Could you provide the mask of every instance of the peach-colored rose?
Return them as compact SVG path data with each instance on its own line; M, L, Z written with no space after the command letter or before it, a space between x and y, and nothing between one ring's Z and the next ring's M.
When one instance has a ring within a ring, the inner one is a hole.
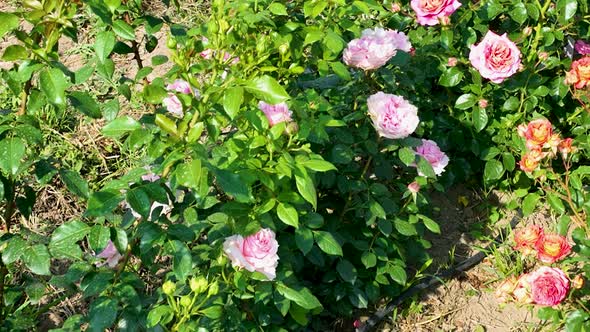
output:
M551 122L545 119L537 119L532 121L528 124L524 133L524 137L526 140L526 144L529 149L532 149L536 146L541 147L551 138L552 134L552 126ZM519 131L520 134L520 128Z
M417 108L411 104L401 96L390 94L386 94L382 92L378 92L372 95L367 99L368 111L373 123L374 127L380 136L392 139L398 139L407 137L415 131L419 123L419 119L417 115Z
M572 145L574 139L570 138L565 138L559 143L558 148L563 158L566 159L568 155L569 154L573 152L574 148Z
M518 279L515 287L513 291L513 296L517 303L522 304L529 304L533 302L531 295L531 286L528 280L529 274L522 274Z
M222 246L225 253L230 259L234 267L243 268L251 272L256 271L263 273L269 280L273 280L276 275L276 269L279 258L277 254L278 248L278 243L275 238L275 233L269 229L262 229L256 233L245 238L239 235L234 235L227 238Z
M436 175L440 175L448 164L449 160L448 156L443 152L440 149L435 141L430 140L422 139L422 145L416 148L416 154L421 156L425 158L431 165ZM418 171L419 175L424 175L419 171Z
M516 244L514 249L521 251L525 255L533 253L536 244L539 239L543 236L544 232L542 227L537 225L528 225L528 226L515 231L514 236L514 240Z
M362 32L361 38L350 41L347 47L343 52L343 61L349 66L365 70L371 70L376 69L386 64L397 52L397 50L402 50L406 52L410 52L411 45L407 37L404 33L393 30L386 30L379 28L372 29L367 29Z
M510 276L510 277L504 280L497 288L494 294L498 302L505 303L512 299L512 294L517 284L517 280L515 276Z
M570 71L566 73L566 84L572 84L577 89L581 89L590 84L590 56L585 56L585 57L575 61L572 63Z
M478 70L482 77L486 78L495 83L500 83L518 71L520 63L520 52L518 48L505 34L500 36L489 30L484 38L479 44L471 46L469 57L471 64Z
M519 162L520 169L525 172L530 173L537 169L540 160L539 155L541 154L540 149L536 149L528 152L524 154L522 158Z
M279 123L283 122L287 122L291 121L292 112L288 108L287 104L283 102L278 104L273 105L260 101L258 106L260 110L262 110L268 120L269 124L271 127Z
M549 148L551 152L552 157L553 156L557 153L558 147L562 140L559 134L555 133L551 135L547 141L542 147Z
M584 285L584 278L583 276L578 274L571 280L571 284L572 288L577 289L581 289Z
M448 17L454 13L462 4L457 0L411 0L411 8L416 12L417 18L417 22L422 25L427 25L431 26L439 24L442 21L448 21Z
M537 256L540 261L550 264L558 261L562 259L568 255L571 251L571 245L567 241L567 240L564 236L557 234L543 234L537 241L535 244L535 247L537 251Z
M562 302L565 298L569 289L569 281L562 269L543 266L528 275L527 281L529 282L531 289L532 299L535 304L546 306L553 306Z

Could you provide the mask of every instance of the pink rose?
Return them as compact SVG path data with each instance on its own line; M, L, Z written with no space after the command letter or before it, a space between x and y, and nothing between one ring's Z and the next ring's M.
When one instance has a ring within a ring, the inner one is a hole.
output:
M415 181L411 183L410 182L407 187L410 192L414 194L418 193L420 190L420 185Z
M452 57L448 58L447 66L452 67L456 66L458 61L459 60L455 57Z
M589 44L582 40L577 40L574 47L577 52L582 55L589 55L590 53L590 44Z
M167 90L169 91L173 91L185 94L190 94L192 93L192 89L189 83L183 80L179 79L177 79L172 83L167 85Z
M185 94L194 94L198 98L200 97L200 93L197 89L193 89L188 82L180 79L176 79L173 83L167 85L167 90L170 91L167 97L163 99L163 105L167 108L168 112L175 116L179 117L183 117L183 111L182 104L180 100L174 93L175 92Z
M411 0L411 7L416 12L417 18L417 22L422 25L427 25L432 26L438 24L442 20L448 20L448 16L454 13L462 4L456 0Z
M448 164L449 160L448 156L443 152L441 151L436 142L430 140L422 139L422 145L416 148L416 154L421 156L425 158L431 165L436 175L440 175ZM419 171L418 171L419 175L424 175Z
M407 37L404 33L393 30L385 30L378 27L373 30L367 29L362 32L361 38L350 41L343 53L343 61L349 66L366 70L371 70L376 69L384 65L396 54L397 50L402 50L406 52L410 52L411 45Z
M557 234L542 234L536 242L535 247L537 251L537 257L541 262L550 264L558 261L564 258L571 253L571 245L567 241L567 240L564 236Z
M486 78L495 83L500 83L518 71L520 63L520 57L521 53L515 44L507 38L506 34L500 36L489 30L483 40L477 45L472 45L469 57L471 64L478 70L482 77Z
M398 139L407 137L415 131L419 123L419 119L417 115L417 108L404 99L403 97L391 94L386 94L382 92L378 92L370 96L367 100L369 116L372 118L373 125L380 136L392 139Z
M168 112L177 117L182 117L183 115L183 111L182 104L178 97L176 95L172 94L168 94L168 97L164 98L162 102L168 111Z
M544 266L529 274L527 278L531 288L532 297L533 303L546 306L553 306L558 304L565 299L566 296L569 289L569 281L564 272L561 269Z
M117 249L111 240L109 240L106 247L103 250L100 254L96 255L96 257L100 258L104 258L107 260L106 261L102 263L98 263L97 266L102 266L106 264L107 265L111 268L114 268L118 263L122 256L118 251Z
M292 112L288 108L287 104L283 102L278 104L273 105L265 103L264 101L260 101L258 105L259 109L263 111L268 120L269 124L271 127L281 122L287 122L291 121Z
M478 106L481 108L486 108L488 105L488 101L485 99L480 99L478 102Z
M277 254L278 248L278 243L275 238L275 233L269 229L262 229L256 233L245 238L239 235L234 235L227 238L223 245L223 250L232 262L232 266L245 269L251 272L257 271L264 274L269 280L273 280L276 276L276 269L279 258Z

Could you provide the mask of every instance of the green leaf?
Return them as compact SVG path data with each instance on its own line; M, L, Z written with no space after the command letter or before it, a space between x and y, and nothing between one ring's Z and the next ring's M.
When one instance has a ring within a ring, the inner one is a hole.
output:
M327 161L319 159L311 159L301 163L301 164L307 168L314 171L321 172L326 172L332 170L337 170L337 168L331 163Z
M472 94L463 94L456 100L455 104L455 108L462 110L464 110L470 108L476 104L478 100L476 96Z
M17 137L13 138L4 139L0 141L0 169L8 174L12 175L16 175L21 164L21 160L24 156L26 151L26 147L24 141L20 138Z
M575 14L577 10L577 0L558 0L557 3L557 7L559 14L558 20L561 25L565 25L571 22L568 21L575 15Z
M113 31L120 37L124 39L131 40L135 40L135 34L134 30L130 25L125 22L121 20L115 20L113 23L112 28L113 26Z
M305 287L299 287L296 289L290 288L282 283L277 283L276 290L287 299L292 301L303 308L310 310L318 308L322 308L322 306L318 299Z
M148 314L147 319L147 328L152 328L160 323L164 326L171 321L174 317L174 311L169 306L165 305L160 305L151 310Z
M565 212L565 207L561 199L556 194L549 192L547 192L546 196L549 203L553 210L554 210L559 214L564 214Z
M352 293L349 293L348 297L351 304L357 308L367 308L368 304L368 300L366 295L365 292L360 289L356 287L354 287Z
M213 305L199 311L200 313L209 318L215 320L220 318L223 314L223 307L219 305Z
M430 218L426 216L419 214L418 216L424 223L427 229L434 233L439 234L441 233L439 225L433 220Z
M315 242L317 243L321 250L330 255L344 256L343 254L341 246L336 240L331 233L324 231L313 231Z
M83 239L90 231L90 227L84 223L79 221L74 221L72 222L66 223L60 226L53 232L49 245L49 249L53 256L57 258L70 259L82 259L82 252L77 242Z
M94 98L85 92L76 91L69 93L68 98L72 106L84 114L88 116L96 119L101 118L102 115L98 103L94 99Z
M503 165L500 161L493 159L492 160L488 160L485 165L484 172L484 180L487 182L495 181L500 179L504 173L504 169Z
M183 186L194 189L198 190L201 183L202 170L201 161L200 159L195 159L188 163L180 164L177 168L175 173L178 183Z
M286 224L294 227L297 228L299 227L299 217L297 211L294 207L287 203L279 203L277 206L277 214L280 220L284 222Z
M474 127L475 128L477 132L479 132L485 128L488 122L488 116L486 110L482 108L478 107L473 110L472 119Z
M270 4L268 8L268 9L272 14L280 16L284 16L288 15L285 5L282 4L278 2L273 2L275 3Z
M528 16L527 14L527 10L525 6L521 1L514 6L513 10L509 12L510 17L515 21L520 24L523 24L526 20Z
M227 115L233 120L237 115L243 102L243 96L244 90L240 87L233 87L226 90L224 94L223 101L223 107Z
M334 72L335 73L341 78L347 81L351 80L351 76L348 67L343 64L344 63L338 62L330 62L330 66Z
M34 273L40 275L50 275L50 256L46 246L42 244L38 244L31 247L26 248L23 253L22 258L26 266Z
M416 157L416 156L415 152L411 149L407 147L403 147L398 150L398 155L401 161L407 166L409 166L415 163Z
M526 196L522 202L522 207L523 215L526 216L530 215L533 212L537 205L537 203L539 199L539 195L536 193L531 193Z
M505 101L503 105L503 109L507 111L512 111L518 109L520 105L520 100L517 98L513 96L512 96Z
M20 45L11 45L7 47L6 48L2 56L2 60L7 61L12 61L23 60L27 59L29 55L28 50L24 47Z
M8 240L8 243L4 250L1 253L3 263L7 265L12 263L16 261L21 258L25 249L28 245L22 238L18 236L14 236Z
M403 267L396 265L389 265L387 269L388 274L389 274L394 281L400 285L405 286L407 281L407 276L405 271Z
M439 80L439 84L446 87L452 87L460 83L463 77L463 72L461 71L456 67L451 67L451 68L445 71L441 76Z
M112 326L117 316L117 303L115 299L104 297L100 297L91 302L90 309L88 315L89 318L88 331L93 332L104 332L104 330Z
M110 229L102 225L94 225L91 229L88 237L88 241L91 248L95 251L101 250L106 247L110 238Z
M128 116L123 116L115 119L103 127L101 131L104 136L109 137L115 137L113 138L119 137L125 134L125 133L139 129L142 127L140 123L134 119Z
M285 90L274 78L264 75L266 76L258 77L249 80L244 87L245 89L256 97L270 104L277 104L285 101L289 99L290 97Z
M314 242L313 235L312 231L306 227L299 227L295 232L295 241L297 246L305 256L306 255L311 251Z
M87 181L80 176L78 172L75 171L62 169L59 172L61 179L68 189L71 192L77 196L85 199L89 199L88 198L90 194Z
M170 253L174 255L173 263L173 267L172 271L176 276L179 281L183 283L192 271L192 258L191 253L187 246L183 243L177 240L169 241Z
M514 156L509 152L506 152L502 154L503 163L504 167L507 171L513 171L515 168L516 163L515 160Z
M590 317L588 313L578 309L568 314L565 320L566 321L565 328L565 332L588 332L590 327Z
M418 162L417 164L420 175L432 178L436 178L436 174L433 169L432 166L428 160L421 156L419 156Z
M417 235L417 232L415 226L406 221L399 219L396 218L394 221L394 225L397 231L401 234L406 236L410 236Z
M236 201L243 203L253 202L254 198L252 195L251 189L239 175L225 170L217 170L215 173L218 182L225 193L229 195L234 197Z
M357 271L353 264L348 261L349 260L343 259L338 262L336 269L343 280L352 284L354 284L355 281L357 277Z
M100 62L104 62L109 56L113 50L115 45L116 40L114 32L109 31L102 31L97 34L96 39L94 45L94 49Z
M298 191L305 200L312 204L315 211L317 208L317 195L316 191L315 186L311 178L307 173L305 169L300 165L298 165L294 172L295 176L296 184Z
M61 107L65 106L66 97L65 96L65 90L68 88L69 84L68 78L65 76L61 70L55 68L51 68L40 73L40 87L42 91L46 96L49 101L53 104Z
M148 219L150 212L151 208L151 204L150 199L147 193L140 187L136 187L128 191L126 195L126 201L134 211L140 214L144 219Z
M88 217L95 217L102 216L114 210L124 198L122 194L117 190L105 190L97 192L91 194L88 200L87 210L84 214Z
M369 203L369 209L372 215L372 216L383 219L386 219L386 213L382 206L376 201L372 200Z
M19 17L11 13L4 12L0 12L0 38L2 38L6 33L18 28L19 24Z
M372 267L376 266L377 259L375 254L374 253L369 251L364 251L361 257L361 261L367 269Z

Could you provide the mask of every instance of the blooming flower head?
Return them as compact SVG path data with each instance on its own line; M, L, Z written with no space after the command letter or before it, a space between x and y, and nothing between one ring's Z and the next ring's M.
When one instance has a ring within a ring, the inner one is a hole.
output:
M484 38L479 44L471 46L469 57L471 64L478 70L482 77L486 78L495 83L500 83L518 71L520 63L520 58L521 54L518 48L505 34L500 36L489 30Z
M396 54L397 50L410 51L411 45L407 37L404 33L393 30L385 30L381 28L367 29L362 32L361 38L352 40L348 43L347 47L343 52L343 61L349 66L365 70L371 70L376 69L384 65Z
M422 139L422 145L416 148L416 154L421 156L425 158L431 165L436 175L440 175L448 164L449 160L448 156L443 152L441 151L436 142L430 140ZM422 175L420 171L417 172Z
M543 234L537 241L535 245L537 252L537 256L540 261L550 264L558 261L562 259L568 255L571 251L571 247L564 236L557 234Z
M529 149L533 149L535 147L540 147L549 141L553 133L552 130L552 126L551 122L545 119L537 119L528 123L525 130L520 125L518 131L520 135L526 139L526 144Z
M269 280L273 280L276 276L276 269L279 258L277 254L278 248L278 243L275 238L275 233L269 229L262 229L254 234L249 236L244 239L241 235L234 235L227 238L223 245L224 252L232 262L233 267L243 268L251 272L257 271L264 274Z
M562 302L565 298L569 289L569 281L562 269L543 266L533 272L529 273L527 280L530 285L533 303L545 306L553 306Z
M183 109L182 104L180 100L174 93L189 94L194 94L197 99L200 95L200 93L197 89L193 89L188 82L180 79L176 79L173 83L167 85L167 89L169 92L167 97L162 101L168 112L175 116L179 117L183 117Z
M514 248L519 251L526 255L533 253L535 246L539 239L543 236L544 232L542 227L537 225L529 225L514 232L514 240L516 244Z
M106 247L103 250L100 254L96 255L96 257L106 259L106 261L102 263L97 264L97 266L102 266L106 264L107 265L111 268L114 268L118 263L122 256L118 251L114 244L111 240L109 240Z
M582 40L577 40L575 43L574 47L577 52L582 55L589 55L590 53L590 44Z
M574 151L574 147L572 146L573 140L572 138L565 138L559 143L558 148L563 158L566 159L568 155Z
M284 102L274 105L268 104L264 101L260 101L258 105L259 109L263 111L268 120L269 124L271 127L281 122L287 122L291 121L292 112L288 108L287 104Z
M542 152L540 148L536 148L531 150L524 154L522 158L519 163L520 169L525 172L530 173L536 170L539 165L539 162L545 157L546 153Z
M447 61L447 66L452 67L456 66L458 61L459 60L455 57L449 57Z
M419 123L419 119L417 115L417 108L404 99L403 97L391 94L386 94L382 92L378 92L372 95L367 99L368 111L373 123L374 127L380 136L392 139L396 139L405 138L415 131Z
M417 18L417 22L422 25L427 25L431 26L439 24L442 21L448 21L448 17L456 11L462 4L457 0L411 0L411 8L416 12Z
M566 73L566 84L571 84L577 89L581 89L590 84L590 56L586 56L572 63L570 71Z

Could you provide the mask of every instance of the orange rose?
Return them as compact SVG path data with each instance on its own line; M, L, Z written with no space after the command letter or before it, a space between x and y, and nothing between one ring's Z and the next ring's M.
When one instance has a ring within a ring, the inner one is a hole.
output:
M535 245L542 236L544 232L542 227L535 225L530 225L526 227L516 231L514 235L514 239L516 243L514 249L521 251L525 255L533 253Z
M527 146L530 150L536 146L541 146L547 142L550 138L552 134L552 125L548 120L544 119L538 119L530 122L528 125L524 134L526 141Z
M573 150L574 148L572 147L573 139L571 138L562 139L558 146L558 148L563 158L566 159L568 154L570 154Z
M547 154L547 153L542 152L540 148L536 147L528 152L524 155L519 163L520 169L526 172L530 173L534 171L538 167L539 163Z
M554 156L557 152L558 147L562 140L559 134L552 134L549 138L547 142L545 143L544 147L549 148L551 151L551 155Z
M537 258L541 261L549 264L553 263L562 259L566 256L571 252L571 247L568 243L565 237L558 234L543 234L534 245L537 251Z
M570 71L566 73L566 84L573 84L576 89L581 89L590 84L590 56L585 57L580 59L573 62Z

